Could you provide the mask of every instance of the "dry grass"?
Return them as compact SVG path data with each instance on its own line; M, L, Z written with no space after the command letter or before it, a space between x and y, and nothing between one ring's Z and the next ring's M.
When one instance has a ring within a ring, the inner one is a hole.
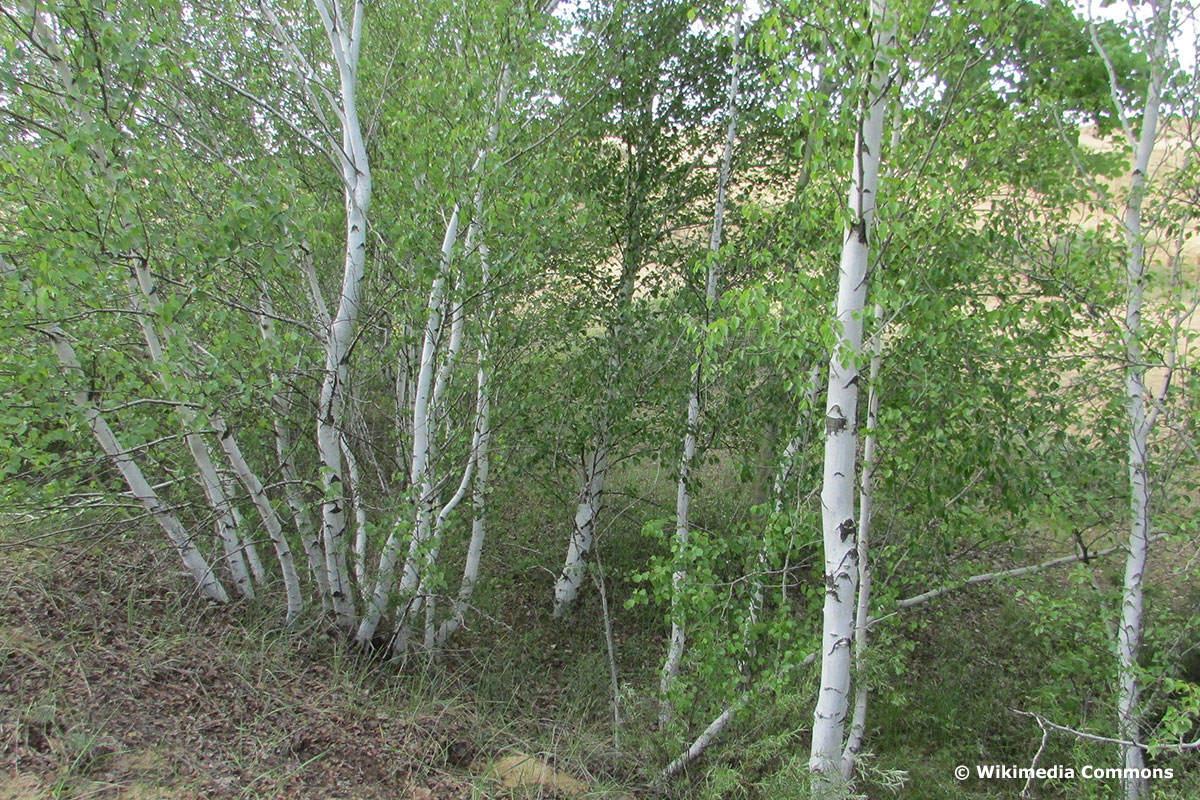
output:
M543 787L506 788L484 776L490 759L515 746L532 746L483 719L453 685L434 685L427 673L403 674L347 650L333 635L319 627L287 632L256 608L218 608L183 598L162 556L130 539L76 558L78 543L63 551L0 550L0 800L47 798L411 798L415 800L557 796Z

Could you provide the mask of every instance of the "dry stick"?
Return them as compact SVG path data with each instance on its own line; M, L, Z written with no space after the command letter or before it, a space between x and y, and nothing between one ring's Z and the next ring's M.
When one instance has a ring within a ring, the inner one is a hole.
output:
M615 652L615 645L602 565L600 559L599 547L595 551L595 569L593 573L593 579L597 586L601 599L604 628L609 664L611 687L613 702L613 716L614 730L613 737L614 749L620 752L619 730L622 723L619 698L619 680Z
M770 687L770 683L763 683L754 690L747 689L732 703L727 706L721 713L697 738L690 747L669 764L660 775L661 780L673 777L692 761L699 757L724 729L737 713L741 711L758 693ZM817 653L811 653L798 663L781 669L776 673L776 678L782 678L791 672L811 665L816 661Z
M1044 752L1048 741L1049 733L1049 729L1039 717L1038 722L1039 726L1042 730L1042 737L1040 745L1031 762L1030 768L1030 773L1019 796L1023 798L1029 797L1029 793L1032 783L1036 766Z
M1013 713L1035 719L1042 728L1048 728L1072 735L1079 738L1100 743L1119 745L1145 751L1153 746L1148 744L1132 740L1101 736L1054 723L1035 713L1014 709L1010 709ZM1172 752L1183 752L1195 750L1200 750L1200 738L1193 742L1170 745L1153 745L1154 749Z
M986 573L970 577L961 582L925 592L897 602L897 610L910 608L921 605L958 589L1007 577L1018 577L1043 571L1056 567L1106 556L1127 549L1127 545L1122 544L1087 554L1076 554L1061 557L1037 564L1017 568ZM1152 543L1165 538L1169 535L1161 532L1149 538ZM872 617L872 625L892 615L879 618Z

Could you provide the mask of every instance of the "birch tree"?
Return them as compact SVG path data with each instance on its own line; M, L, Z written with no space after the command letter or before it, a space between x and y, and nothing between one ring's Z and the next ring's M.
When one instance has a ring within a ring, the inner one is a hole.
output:
M1108 66L1113 99L1126 137L1132 149L1131 178L1122 221L1127 251L1125 312L1122 335L1125 351L1124 377L1128 426L1127 462L1128 466L1130 523L1120 618L1117 630L1118 690L1117 721L1124 768L1129 771L1123 779L1125 797L1130 800L1151 796L1148 782L1142 773L1145 763L1141 746L1142 716L1139 656L1144 628L1144 590L1151 537L1149 457L1150 433L1159 410L1147 387L1147 366L1143 352L1144 329L1142 320L1147 267L1143 206L1147 192L1151 160L1159 131L1159 115L1167 69L1167 50L1172 30L1172 0L1158 0L1150 4L1150 77L1141 112L1140 130L1135 133L1131 116L1122 103L1118 80L1105 49L1093 30L1094 43Z
M586 85L594 110L585 132L601 156L585 167L583 188L609 230L597 263L586 265L580 289L595 295L596 319L604 334L586 343L580 394L567 400L579 409L571 456L577 487L566 555L554 583L552 615L564 618L573 607L584 578L612 468L628 456L629 445L641 426L630 424L639 398L646 390L637 377L658 368L640 359L639 339L660 338L651 307L638 303L638 292L651 289L662 277L649 274L648 266L673 244L670 238L691 219L690 204L711 185L701 181L688 149L712 146L698 122L726 101L710 92L714 68L711 36L688 30L688 8L676 2L617 4L587 46L599 49L609 74L597 85Z
M686 642L686 621L680 617L679 598L687 579L686 552L690 530L691 472L696 453L701 421L702 389L705 378L705 351L702 343L691 371L693 376L687 399L686 423L676 493L676 519L675 542L677 565L672 578L672 619L668 651L662 670L660 685L663 706L660 715L660 726L665 726L670 718L670 692L678 673ZM722 241L727 194L737 127L737 107L743 10L739 7L732 24L732 57L726 110L727 126L723 150L719 166L711 232L709 240L705 271L705 327L711 322L712 311L717 301L719 275L719 257Z
M851 657L858 576L857 524L854 506L857 470L858 384L862 347L862 329L871 257L870 240L876 206L884 122L894 37L885 4L872 1L869 14L875 28L868 87L860 110L861 120L856 134L848 204L850 221L843 238L834 327L835 334L826 394L824 471L821 494L825 561L825 591L821 653L821 682L814 718L811 753L812 789L814 797L827 796L843 781L841 764L851 687Z

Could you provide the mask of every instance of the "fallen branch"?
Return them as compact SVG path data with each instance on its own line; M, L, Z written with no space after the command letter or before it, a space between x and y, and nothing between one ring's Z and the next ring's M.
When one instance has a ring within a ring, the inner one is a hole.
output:
M1172 745L1161 744L1151 745L1134 741L1097 735L1054 723L1033 712L1022 711L1017 709L1009 709L1016 714L1032 718L1041 726L1072 735L1078 738L1101 743L1120 745L1126 747L1135 747L1142 750L1152 749L1174 752L1182 752L1194 750L1200 750L1200 739L1190 743L1183 743Z

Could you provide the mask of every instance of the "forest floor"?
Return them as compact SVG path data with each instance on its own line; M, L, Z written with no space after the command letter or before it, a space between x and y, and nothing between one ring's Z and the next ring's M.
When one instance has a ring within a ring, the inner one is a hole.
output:
M662 512L673 488L668 471L641 467L614 483L612 496L621 500L602 539L607 608L592 585L566 625L550 619L549 584L559 555L560 507L544 500L546 486L530 486L500 507L474 614L440 662L397 666L348 647L317 615L294 629L281 626L279 596L215 607L187 594L188 580L157 532L115 523L52 535L0 528L0 800L255 798L442 800L586 800L771 800L804 796L815 671L795 672L777 692L767 692L675 784L651 787L658 771L709 722L725 698L703 693L670 737L658 732L656 691L663 636L663 609L647 603L627 604L638 584L631 579L655 553L641 523ZM1121 584L1122 560L1094 562L1086 587L1078 570L1055 571L956 592L880 627L879 690L872 701L864 791L871 800L994 800L1015 796L1020 786L953 779L954 766L966 763L1029 764L1041 740L1036 726L1010 709L1037 709L1081 726L1112 712L1104 705L1110 655L1106 631L1087 598ZM1191 577L1200 545L1189 536L1158 546L1153 574L1153 602L1165 615L1147 651L1167 657L1195 638L1200 589ZM1042 755L1045 764L1108 764L1112 748L1055 737ZM1180 774L1158 794L1168 800L1200 798L1200 761L1193 754L1162 759ZM1051 524L1041 539L986 566L1002 568L1053 558L1072 549ZM725 503L706 512L733 525L746 521L732 471L712 470L706 486ZM1061 800L1096 800L1116 796L1113 786L1046 784L1033 796ZM623 720L617 745L603 616L611 614ZM1182 670L1191 681L1200 673L1198 662Z
M432 682L428 668L401 675L343 647L330 632L312 628L287 632L252 607L214 607L180 596L162 554L125 537L86 549L9 550L0 561L0 800L55 798L406 798L413 800L526 797L632 797L578 781L539 758L523 755L536 747L512 728L495 725L450 684Z

